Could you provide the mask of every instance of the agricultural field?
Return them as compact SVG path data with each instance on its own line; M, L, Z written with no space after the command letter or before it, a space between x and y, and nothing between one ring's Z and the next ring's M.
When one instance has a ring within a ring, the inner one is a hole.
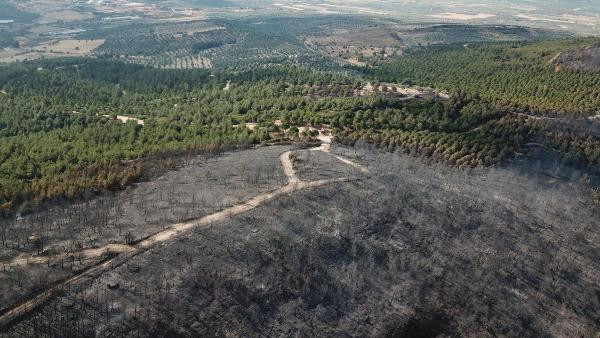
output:
M600 9L595 1L577 0L558 0L549 2L544 0L532 0L527 2L512 0L501 0L497 1L485 0L475 2L466 0L450 0L441 2L433 0L416 1L408 0L376 0L372 1L350 0L341 1L337 0L287 0L277 1L263 0L257 2L269 11L275 9L281 12L291 12L298 15L339 14L349 14L401 20L410 23L447 24L500 25L514 25L531 27L544 30L566 31L584 35L598 35L600 31Z
M100 39L96 40L58 40L37 46L36 49L41 49L45 51L52 53L61 54L74 54L79 56L83 55L88 54L103 44L106 40Z
M53 0L19 3L18 9L32 13L32 22L5 22L6 30L3 45L10 48L0 52L0 62L9 62L77 55L111 58L165 69L228 69L247 70L258 66L287 64L309 66L324 70L342 71L349 66L365 66L404 55L407 49L415 46L492 41L518 41L554 37L566 37L571 34L554 30L508 25L481 24L473 26L432 17L430 21L415 22L385 15L361 16L349 15L334 5L316 15L305 13L314 10L311 4L295 4L287 7L303 7L302 11L290 9L281 13L282 6L257 2L241 5L234 1L217 6L211 2L136 2L120 1L58 4ZM75 40L104 41L93 48L79 47L87 52L67 48L61 52L49 52L48 44L66 47Z
M382 59L389 57L402 55L403 47L406 47L401 38L391 29L387 27L360 27L362 28L345 30L339 29L334 31L333 35L310 36L305 39L307 45L322 51L328 55L355 65L366 65L366 60L378 57Z
M8 62L61 57L65 55L103 55L116 49L123 54L147 52L148 44L167 44L165 50L154 52L166 54L149 64L159 67L209 67L206 60L198 57L194 44L209 40L222 44L226 41L208 38L187 38L188 35L201 34L218 28L198 20L205 19L205 14L200 10L173 9L166 7L121 1L79 3L44 0L1 4L14 10L7 10L6 20L0 16L0 28L3 32L0 48L11 47L5 50L0 50L0 62ZM138 24L142 25L150 23L156 24L156 30L142 31L133 29L135 36L115 36L115 32L127 32L130 25ZM90 40L106 42L106 47L94 53L92 51L102 44L71 46L75 41ZM29 17L22 15L18 21L11 16L13 12L29 14ZM55 52L48 51L50 45L57 47ZM178 55L172 55L175 50Z
M0 62L9 62L31 60L42 58L52 58L70 56L82 56L91 55L91 52L100 46L104 43L104 39L90 40L85 40L67 39L65 40L54 40L42 43L26 50L19 49L6 51L0 51Z
M105 43L94 51L95 56L114 57L131 62L143 64L159 68L174 69L212 69L211 55L217 50L226 49L228 45L235 44L242 36L223 27L204 22L193 22L193 23L159 25L158 26L134 25L125 30L119 29L84 34L83 36L93 38L102 36L106 37Z
M304 38L307 46L324 53L342 63L346 63L357 66L365 66L373 63L392 59L402 55L412 47L438 45L478 43L496 41L525 41L544 38L568 37L569 34L515 26L472 26L457 24L406 25L389 22L385 23L376 23L372 22L355 29L332 29Z

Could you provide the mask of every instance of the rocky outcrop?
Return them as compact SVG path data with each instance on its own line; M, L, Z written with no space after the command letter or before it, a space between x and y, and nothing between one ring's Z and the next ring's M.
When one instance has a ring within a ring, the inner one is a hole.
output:
M582 48L575 49L557 54L550 62L554 64L556 71L560 71L564 69L569 69L579 71L600 71L600 42L594 45Z

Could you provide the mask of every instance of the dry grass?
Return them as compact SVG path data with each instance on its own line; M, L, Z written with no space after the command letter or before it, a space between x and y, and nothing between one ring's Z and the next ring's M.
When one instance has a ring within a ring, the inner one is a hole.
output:
M91 40L83 40L67 39L65 40L58 40L39 45L35 47L36 50L47 51L52 53L63 54L84 55L89 53L104 43L106 41L103 39Z
M92 40L82 40L66 39L64 40L56 40L40 44L37 45L30 49L20 49L0 51L0 63L8 63L12 62L38 59L43 57L46 58L52 58L68 56L82 56L90 54L93 50L103 44L105 40L104 39Z

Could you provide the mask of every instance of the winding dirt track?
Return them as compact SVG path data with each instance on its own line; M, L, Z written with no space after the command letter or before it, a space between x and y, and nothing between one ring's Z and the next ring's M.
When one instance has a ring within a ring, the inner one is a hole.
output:
M326 153L344 163L354 167L364 173L369 173L367 168L357 163L347 159L341 156L336 155L330 152L332 136L326 136L319 132L318 138L321 142L320 147L309 149L312 151L322 151Z
M266 202L282 195L286 195L295 191L327 185L332 183L352 181L352 179L344 177L340 178L311 181L302 181L297 176L290 159L291 150L281 154L280 158L288 183L282 187L256 196L242 203L190 222L178 223L143 240L132 246L111 244L101 248L84 250L68 256L87 255L86 257L99 257L112 248L112 253L119 253L116 257L107 260L84 271L37 295L29 300L17 305L7 312L0 316L0 331L7 328L20 318L52 298L58 295L72 284L82 283L90 280L105 272L121 265L136 256L187 232L192 229L228 219L234 216L251 210ZM32 257L26 258L20 257L16 261L25 260L25 264L40 263L47 263L50 257ZM315 151L319 150L329 153L330 138L325 137L321 146L310 150ZM369 172L359 164L332 154L336 158L357 168L364 172ZM61 256L55 256L50 259L55 259Z

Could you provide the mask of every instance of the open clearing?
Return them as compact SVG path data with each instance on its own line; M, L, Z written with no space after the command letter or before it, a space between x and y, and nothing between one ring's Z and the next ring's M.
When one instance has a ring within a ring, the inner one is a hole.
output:
M40 44L37 45L31 48L22 48L11 50L0 51L0 62L6 63L11 62L29 60L33 60L41 58L52 58L68 56L81 56L88 55L95 49L102 45L105 41L104 39L88 40L64 39L66 40L56 40Z
M97 48L105 42L105 39L87 40L83 40L68 39L64 40L58 40L42 44L33 48L36 50L40 50L47 51L51 53L66 54L78 55L79 56L88 54L92 51Z
M132 121L139 125L143 125L145 124L144 120L143 120L133 117L121 115L117 115L115 118L123 123L128 123L126 122ZM103 117L111 118L111 115L103 115Z
M385 58L402 54L402 50L405 46L392 27L364 27L356 29L351 29L337 30L332 34L326 34L310 36L305 37L305 43L308 47L317 49L335 59L352 64L360 66L367 65L360 59L371 58L377 56Z

